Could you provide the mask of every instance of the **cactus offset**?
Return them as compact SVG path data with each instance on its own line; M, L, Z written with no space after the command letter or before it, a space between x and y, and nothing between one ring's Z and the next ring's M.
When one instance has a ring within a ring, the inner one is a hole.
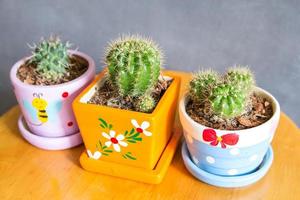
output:
M241 115L246 112L249 105L249 99L253 89L255 82L253 76L251 72L248 68L242 67L237 67L228 70L227 74L220 78L215 72L209 71L203 71L199 73L195 76L190 83L190 97L192 100L201 104L202 103L209 102L209 108L210 112L224 119L228 119L236 117Z
M195 75L194 76L190 83L190 94L191 98L195 101L201 101L207 98L210 93L210 89L216 84L219 78L218 79L218 74L216 73L212 70L204 70L206 71L201 71L199 72Z
M160 72L160 68L162 64L162 54L159 48L155 43L148 39L142 38L138 36L123 36L118 39L110 44L107 50L105 58L105 62L108 68L108 73L110 82L117 88L121 96L127 96L138 97L150 92L156 86Z
M251 92L255 83L255 82L253 74L248 68L239 66L237 67L230 68L225 76L225 78L235 86L238 90L242 90L248 93L249 92Z
M67 54L68 49L71 45L67 42L66 44L62 43L58 37L51 37L47 40L43 40L39 43L33 47L32 58L30 59L30 63L32 63L36 64L36 68L39 73L44 77L47 79L56 80L60 78L66 73L68 68L69 68L69 61L70 63L68 52Z
M135 107L136 107L137 111L149 113L152 112L156 104L155 100L149 95L145 95L147 96L143 97L137 101L137 103Z

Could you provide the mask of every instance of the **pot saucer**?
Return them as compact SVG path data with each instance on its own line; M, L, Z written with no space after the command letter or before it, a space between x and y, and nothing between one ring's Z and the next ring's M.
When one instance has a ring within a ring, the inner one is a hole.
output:
M89 157L86 150L81 154L80 159L80 163L83 168L88 171L114 176L136 181L153 184L159 184L163 179L171 162L181 138L182 134L182 130L178 128L174 128L174 132L173 133L154 169L150 170L151 169L145 169L137 167L121 164L115 162L105 161L100 159L98 160L94 158Z
M268 171L272 163L273 159L273 151L271 146L269 146L268 150L262 162L258 168L254 171L247 174L240 175L234 176L222 176L214 174L209 173L201 169L195 165L191 159L190 155L188 151L185 141L182 145L182 155L184 163L189 172L198 179L204 182L214 186L230 188L247 186L256 182L262 178Z
M62 137L45 137L33 134L28 128L24 119L22 115L21 114L18 120L18 125L20 132L24 139L25 139L31 144L39 148L47 150L61 150L71 148L79 145L83 142L81 136L79 132L74 134Z

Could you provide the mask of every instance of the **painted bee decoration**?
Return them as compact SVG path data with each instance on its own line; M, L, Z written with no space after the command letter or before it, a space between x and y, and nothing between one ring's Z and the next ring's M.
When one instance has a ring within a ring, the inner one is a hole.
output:
M32 106L36 109L37 113L38 120L42 123L46 123L48 120L48 116L46 110L46 109L48 105L47 101L41 98L42 94L38 94L34 93L33 96L35 97L37 97L32 100Z
M43 95L42 93L33 93L33 99L31 103L27 101L23 101L23 104L27 112L30 116L31 118L31 122L30 122L32 125L39 126L50 121L54 121L56 117L55 117L57 113L59 113L62 107L62 102L60 101L49 103L43 98L42 99Z

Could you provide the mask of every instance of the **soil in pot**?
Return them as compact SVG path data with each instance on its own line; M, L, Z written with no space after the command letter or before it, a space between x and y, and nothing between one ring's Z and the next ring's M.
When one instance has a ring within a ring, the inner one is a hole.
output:
M34 85L55 85L65 83L73 80L80 76L87 71L88 67L88 62L84 59L79 56L73 55L69 57L70 61L70 65L67 71L63 77L57 80L53 80L47 79L40 74L36 69L36 65L34 63L30 64L29 60L18 69L17 73L17 77L23 82L27 84Z
M117 108L128 110L137 111L137 110L134 105L135 105L138 100L138 98L125 97L120 96L116 88L112 86L108 80L106 79L102 85L102 86L96 88L96 90L94 94L90 100L89 99L88 103L93 104L102 105ZM160 79L159 79L158 83L155 87L154 91L152 91L151 95L154 99L157 105L159 101L167 89L170 85L172 81L173 80L166 80L162 78ZM153 110L148 113L151 113L155 108L155 106Z
M213 114L209 112L208 106L210 105L208 102L200 104L196 103L191 100L188 101L186 107L186 111L191 118L198 123L215 129L228 130L240 130L249 128L257 126L262 124L270 119L273 115L273 111L271 103L267 99L260 96L254 93L250 98L251 102L249 109L243 115L227 120L222 119Z

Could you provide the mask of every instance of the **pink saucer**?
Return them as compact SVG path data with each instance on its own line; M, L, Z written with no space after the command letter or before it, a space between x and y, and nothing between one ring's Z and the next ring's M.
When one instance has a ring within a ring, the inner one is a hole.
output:
M18 120L18 126L21 134L28 142L37 147L42 149L49 150L61 150L71 148L79 145L82 144L82 138L79 132L74 134L62 137L54 137L52 138L39 136L32 133L28 128L24 119L22 115L21 114Z

